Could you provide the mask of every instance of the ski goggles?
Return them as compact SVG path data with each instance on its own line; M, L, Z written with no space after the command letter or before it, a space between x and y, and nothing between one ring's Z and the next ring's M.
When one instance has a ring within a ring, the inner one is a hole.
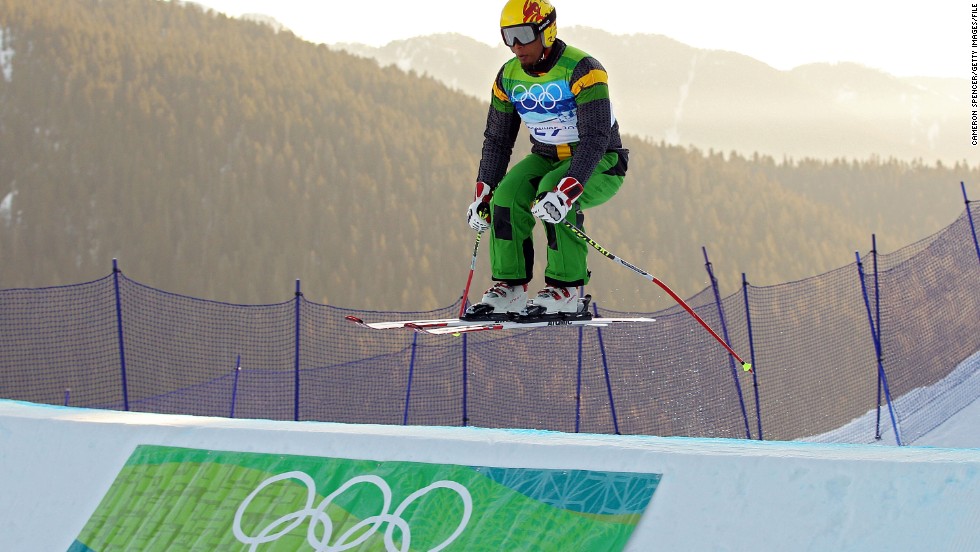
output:
M536 29L536 26L531 24L523 24L521 25L513 26L501 28L501 35L506 46L511 47L518 43L522 45L530 44L539 34Z
M512 47L517 43L524 45L531 44L547 27L555 22L555 12L554 10L538 23L528 23L509 26L501 28L501 35L506 46Z

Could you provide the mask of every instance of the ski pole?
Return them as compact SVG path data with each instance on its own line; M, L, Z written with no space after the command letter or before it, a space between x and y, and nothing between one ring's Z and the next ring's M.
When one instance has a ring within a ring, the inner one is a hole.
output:
M752 365L742 360L739 356L696 312L680 297L664 283L654 276L619 257L610 252L591 238L582 230L569 221L562 221L572 232L604 256L628 268L657 285L666 292L681 306L724 347L733 358L739 362L744 371L752 372Z
M483 232L478 232L476 238L473 250L472 258L468 277L466 283L461 301L461 305L459 315L461 318L465 312L466 304L468 301L468 295L478 259L478 251Z

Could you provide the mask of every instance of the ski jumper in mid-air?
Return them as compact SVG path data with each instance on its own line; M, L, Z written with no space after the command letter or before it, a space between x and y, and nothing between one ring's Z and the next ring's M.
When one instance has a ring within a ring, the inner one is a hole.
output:
M583 221L582 210L602 204L618 192L627 171L628 150L623 147L610 100L607 73L594 57L557 39L556 10L548 0L509 0L502 10L500 23L502 38L515 56L502 66L494 81L474 199L467 212L468 224L479 233L490 229L490 255L493 284L478 303L469 308L466 315L532 312L546 314L575 312L578 307L576 288L588 283L590 275L586 262L587 244L562 223L566 220L581 228ZM532 233L536 218L545 223L547 242L547 263L544 288L528 301L527 287L533 276L534 251ZM530 131L531 153L507 170L521 123Z
M458 319L416 320L370 323L349 315L347 320L372 329L410 328L427 333L446 334L528 327L532 325L552 326L655 322L652 318L593 318L587 311L588 299L575 297L574 289L589 282L586 254L588 246L663 289L750 373L753 365L745 361L678 295L657 277L614 255L584 233L582 210L605 203L619 191L626 175L629 151L623 147L610 100L607 72L594 57L557 39L556 12L549 0L507 0L500 17L501 38L515 56L503 65L494 80L474 198L467 211L468 224L478 232L471 273L482 233L490 229L490 260L494 285ZM534 255L532 233L537 218L544 222L547 239L547 263L544 288L528 301L527 284L532 280ZM521 123L530 130L531 152L507 171Z

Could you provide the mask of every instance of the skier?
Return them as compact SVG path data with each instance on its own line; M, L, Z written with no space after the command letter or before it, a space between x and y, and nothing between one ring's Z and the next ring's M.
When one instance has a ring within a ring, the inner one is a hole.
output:
M556 10L548 0L508 0L501 12L501 36L515 56L503 65L494 80L474 198L466 213L469 225L478 232L491 230L490 255L493 284L483 295L481 302L469 308L463 318L494 316L575 313L579 307L575 288L588 283L590 275L586 261L587 245L562 223L565 219L582 228L582 210L599 205L610 199L622 185L627 168L628 150L622 147L618 125L610 103L607 73L597 59L557 38ZM537 217L545 223L547 242L547 263L544 288L528 302L527 287L532 278L534 257L532 231ZM530 154L507 170L521 122L528 128L532 145Z

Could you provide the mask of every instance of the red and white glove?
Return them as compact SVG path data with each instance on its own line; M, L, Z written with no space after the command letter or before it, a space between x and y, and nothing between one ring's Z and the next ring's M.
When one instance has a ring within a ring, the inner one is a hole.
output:
M474 200L470 205L467 211L467 221L470 227L481 233L490 228L490 211L489 202L492 198L493 188L483 182L477 182L474 194Z
M539 194L531 208L531 213L538 218L547 223L557 224L564 220L572 205L582 193L584 189L582 185L577 179L570 177L563 177L552 191Z

